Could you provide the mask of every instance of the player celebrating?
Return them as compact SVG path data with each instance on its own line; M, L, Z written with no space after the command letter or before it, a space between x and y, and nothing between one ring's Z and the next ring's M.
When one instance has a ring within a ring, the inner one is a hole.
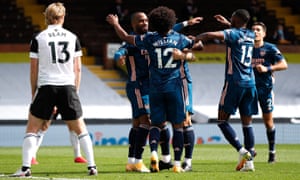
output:
M264 23L260 22L256 22L252 25L252 29L255 33L255 45L254 47L252 63L254 67L254 71L258 96L259 103L263 113L262 117L265 123L266 131L269 147L269 155L268 162L273 163L276 161L275 156L276 151L275 148L275 127L273 119L272 112L274 108L273 101L273 87L274 79L273 72L287 69L288 66L284 58L278 48L273 44L264 41L266 34L267 29ZM224 17L220 15L216 15L215 18L222 23L230 26L232 24L224 18Z
M255 86L255 80L253 70L251 65L252 57L252 51L254 47L254 42L255 34L251 31L246 29L250 16L247 10L241 9L237 9L232 15L230 24L232 28L221 31L203 33L197 36L195 40L202 40L204 41L214 39L225 41L226 45L226 53L225 82L219 104L218 117L218 125L227 140L239 153L239 161L236 170L247 171L254 171L254 165L252 156L255 154L254 145L254 135L252 125L252 115L257 114L258 113L257 100L257 94ZM228 122L232 113L233 115L238 107L243 128L245 149L241 144L234 130Z
M155 32L149 32L141 36L136 36L128 35L119 24L117 16L113 15L108 15L107 20L115 29L118 35L122 40L140 47L145 47L149 53L150 59L149 69L150 75L150 89L149 94L151 114L150 145L152 155L151 158L151 168L155 171L159 171L157 150L160 137L160 130L166 119L167 119L173 124L173 145L175 160L173 170L175 172L181 172L183 171L180 165L180 161L183 147L183 120L185 116L182 88L182 83L180 73L180 61L174 61L172 53L175 47L182 50L185 48L191 48L193 44L192 40L171 30L176 21L176 17L174 11L166 7L159 7L152 10L149 15L149 23ZM188 60L195 59L191 53L186 56ZM163 13L166 16L162 16Z
M273 44L264 41L266 34L267 29L264 23L260 22L256 22L252 25L252 29L255 34L255 46L254 46L252 63L254 68L255 77L259 103L262 110L262 116L266 129L266 133L268 141L269 147L269 154L268 163L274 163L276 159L275 158L275 152L276 154L275 145L275 126L273 120L272 112L274 108L273 99L273 87L274 79L273 72L287 69L288 67L287 63L286 63L285 59L277 47Z
M119 61L121 65L125 64L128 74L128 79L126 87L127 95L131 103L133 115L132 127L129 133L129 143L128 162L126 166L126 171L149 172L149 169L146 168L142 161L142 155L148 134L150 124L150 120L149 113L150 115L149 102L149 72L148 68L149 60L149 56L146 49L141 49L133 45L126 43L115 53L114 59ZM132 34L139 35L145 34L148 30L148 19L145 13L141 12L134 12L131 18L131 22L133 30ZM159 163L161 169L167 169L174 166L171 162L170 152L168 147L169 145L169 138L163 134L169 132L166 125L161 132L161 136L167 138L160 138L164 142L161 144L163 156ZM198 23L204 18L200 17L198 17L176 24L173 28L176 32L188 25L193 25Z
M62 3L51 3L46 9L44 14L46 22L49 27L32 38L30 49L30 80L31 84L32 98L26 132L23 142L22 153L22 167L16 173L11 176L16 177L31 177L31 160L35 151L37 140L37 133L42 128L44 121L49 120L53 112L54 107L57 107L63 119L70 129L76 132L81 146L84 150L87 158L88 175L97 175L97 171L94 156L92 142L87 130L85 123L82 117L82 109L78 94L81 77L81 60L82 52L77 36L62 27L65 16L65 8Z
M183 168L185 172L190 171L192 171L192 157L195 141L195 135L194 130L192 124L192 116L194 113L193 109L192 92L192 79L191 75L189 71L188 64L186 61L183 61L184 65L184 75L183 80L185 96L186 108L186 118L185 118L183 131L184 139L185 158L183 163L182 164L182 168Z
M132 127L129 133L129 143L128 162L126 166L126 171L151 172L144 164L142 160L142 154L144 150L146 143L150 125L150 120L149 113L150 115L149 102L149 86L148 69L149 59L147 51L126 43L115 53L114 59L119 61L121 64L126 65L127 70L128 74L128 78L126 86L126 90L127 96L131 103L133 120L132 123ZM148 30L148 19L145 13L141 12L137 12L132 15L131 19L131 23L133 30L133 34L141 35L145 34Z

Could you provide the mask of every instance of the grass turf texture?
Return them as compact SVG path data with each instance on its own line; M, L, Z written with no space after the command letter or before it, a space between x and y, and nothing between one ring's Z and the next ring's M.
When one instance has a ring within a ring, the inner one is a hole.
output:
M125 172L125 166L127 162L127 146L96 146L94 149L96 162L98 166L99 173L97 177L93 177L87 176L86 164L75 164L73 161L73 152L71 147L41 147L38 156L39 165L32 165L32 174L34 179L122 179L126 180L145 179L187 179L191 180L195 179L208 180L241 180L249 179L266 180L285 180L300 179L300 144L295 145L277 145L277 163L268 165L267 160L268 156L267 145L257 145L256 148L258 154L255 160L256 172L236 172L235 168L238 156L237 152L229 145L195 145L193 161L193 171L179 174L175 173L170 170L164 170L157 173L149 173ZM18 178L10 178L6 176L13 173L21 166L21 147L0 147L0 179L20 179ZM144 153L144 163L149 167L150 156L149 147L147 146Z

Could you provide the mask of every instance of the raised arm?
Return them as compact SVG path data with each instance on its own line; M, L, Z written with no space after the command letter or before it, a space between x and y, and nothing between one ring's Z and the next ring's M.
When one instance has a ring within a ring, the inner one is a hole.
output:
M115 31L120 39L134 45L134 40L135 36L131 35L130 35L123 29L119 23L118 16L116 15L110 14L106 17L106 21L111 25L114 27Z
M230 27L231 27L231 22L229 21L223 16L219 14L218 14L214 16L215 19L222 24L227 26Z
M197 17L193 18L189 20L184 21L180 23L175 24L173 28L173 30L178 32L179 31L183 28L187 26L191 26L199 23L203 20L203 17Z

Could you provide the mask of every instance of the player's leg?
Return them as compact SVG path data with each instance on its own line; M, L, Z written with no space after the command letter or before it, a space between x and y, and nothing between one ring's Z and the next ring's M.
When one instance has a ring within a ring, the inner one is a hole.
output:
M195 135L194 130L192 126L193 105L192 92L192 82L190 81L185 81L187 82L185 90L188 93L185 93L186 98L185 103L186 101L186 108L187 112L186 113L186 117L184 123L183 133L184 137L184 147L185 151L184 162L182 163L182 167L184 170L185 171L191 171L192 169L192 156L194 147L195 139Z
M275 140L276 130L275 126L273 122L272 112L268 113L263 113L263 117L266 129L266 131L269 147L269 155L268 162L271 163L275 163L276 160L275 156L276 152L275 145Z
M135 167L136 171L141 172L150 172L150 171L144 164L142 159L142 155L144 151L144 148L146 144L147 138L149 133L150 123L149 115L147 114L145 114L138 117L139 124L138 129L136 136L135 155Z
M29 117L28 119L26 133L23 141L22 150L22 165L21 169L17 170L13 175L10 176L17 177L30 177L31 175L31 161L33 157L33 156L36 152L36 147L38 140L38 132L40 128L41 128L43 124L43 120L36 117L30 113L29 112Z
M170 133L169 129L167 125L167 123L165 123L161 129L160 135L160 139L161 153L162 154L161 159L159 162L159 169L161 170L165 169L169 169L173 167L173 164L171 160L170 147Z
M182 167L184 170L185 171L191 171L192 169L192 158L195 141L195 135L194 130L192 124L191 117L191 113L189 112L186 113L186 118L184 122L183 132L184 138L184 147L185 151L184 162L182 163Z
M242 146L237 135L235 131L232 127L228 122L231 114L234 114L236 110L238 103L235 97L239 95L238 88L235 88L230 85L226 82L223 88L223 89L219 104L218 117L218 126L220 129L226 140L238 151L242 148ZM232 93L227 93L227 92L231 92Z
M247 156L246 161L240 171L254 171L254 166L253 159L256 154L254 147L255 142L254 139L254 134L252 124L252 117L248 115L241 115L242 125L242 127L244 138L245 149L249 152L250 152L250 157L248 157ZM238 168L237 169L238 171Z
M239 154L239 158L238 163L236 167L237 172L238 171L242 169L247 160L251 158L251 156L250 152L245 149L241 144L239 139L235 131L228 122L230 115L222 110L219 110L218 117L218 126L222 132L226 140L236 149Z
M151 126L149 134L149 139L151 155L150 162L150 171L153 172L159 172L158 150L158 146L160 138L160 129L159 125L154 125L156 124L151 123Z
M133 124L129 134L129 145L128 162L126 166L126 171L151 172L144 164L142 158L142 154L143 154L149 132L150 124L150 120L149 116L150 112L149 105L149 101L148 88L147 91L143 89L143 83L141 82L138 86L137 83L127 83L126 87L126 91L128 99L130 100L132 111L133 120Z
M138 88L135 88L135 94L137 109L138 114L135 114L139 123L135 141L136 141L135 148L135 167L136 171L141 172L150 172L150 171L144 164L142 159L142 155L144 151L144 147L146 146L147 138L149 134L150 124L150 115L149 100L148 87L146 86L142 86Z
M69 86L67 87L58 89L60 99L59 97L57 103L57 108L58 108L62 118L64 121L68 126L69 130L74 131L77 135L79 140L80 146L83 150L85 152L85 156L87 160L88 174L89 175L97 175L97 170L94 158L93 144L92 143L91 138L86 127L84 120L82 116L82 107L80 102L79 97L75 89L75 87L71 87Z
M37 152L43 140L43 138L45 134L51 123L51 120L47 120L49 121L43 121L42 129L39 130L37 134L38 135L37 142L36 146L35 151L33 154L33 159L32 157L31 164L33 165L38 164L37 157Z
M220 129L225 138L239 153L239 159L238 164L236 168L236 170L240 170L244 165L246 161L251 155L242 145L235 131L232 127L228 122L231 114L234 114L239 103L239 102L236 97L239 97L241 93L241 89L238 87L233 85L226 82L223 88L222 95L220 99L219 105L218 118L218 126Z
M130 129L128 137L129 141L128 154L127 158L128 157L127 163L125 169L127 171L135 171L135 166L134 168L135 160L135 148L136 140L136 136L138 129L139 123L137 119L133 119L132 122L132 127Z
M274 106L273 101L274 97L273 93L272 88L266 89L260 88L262 89L258 89L258 95L260 106L262 110L263 115L262 116L266 130L266 133L269 146L269 155L268 162L270 163L274 163L276 159L275 158L276 149L275 148L275 139L276 129L274 124L272 112L274 108Z
M172 142L174 154L174 162L173 171L176 172L183 172L183 170L181 166L181 158L183 150L184 141L183 132L183 123L180 124L176 123L178 124L173 124L173 140Z
M136 97L135 90L136 88L135 83L130 83L129 81L126 85L126 92L128 99L129 100L131 104L132 114L132 126L129 131L128 137L129 141L128 153L127 158L128 158L125 170L129 172L134 171L135 171L135 156L136 140L139 124L139 120L136 118L139 116L137 96Z
M228 122L230 115L222 110L219 110L218 115L218 126L220 129L226 140L238 151L242 148L242 146L237 135L235 131L232 127Z
M166 104L167 114L166 114L168 121L169 119L172 124L173 130L173 138L172 143L174 154L174 162L173 171L176 172L184 172L181 166L181 158L183 150L184 143L183 130L183 122L185 118L186 113L185 110L185 103L183 100L183 96L184 98L182 91L174 89L176 90L174 91L166 93L166 97L167 105ZM179 90L182 87L178 87Z
M31 104L28 119L25 136L23 140L22 151L22 168L19 170L14 174L12 176L22 177L23 176L31 176L31 170L30 172L31 165L31 161L33 157L36 152L36 148L38 140L38 130L43 129L44 121L45 120L49 120L53 110L54 104L54 94L52 88L48 86L43 86L39 88L38 92L33 101Z
M82 147L83 151L85 152L85 156L87 160L87 166L89 171L89 175L97 175L96 165L95 163L94 156L93 145L90 136L88 132L84 121L83 118L81 118L74 120L68 120L68 118L61 117L65 119L65 123L67 124L69 129L75 132L79 141L80 147Z
M241 170L242 171L254 171L254 166L253 159L256 153L254 147L255 143L254 138L254 133L252 125L252 118L251 116L258 113L257 99L257 95L256 90L253 86L253 88L247 88L242 95L242 99L240 103L239 109L243 128L243 130L245 148L250 152L251 156L246 162L244 166Z
M88 161L82 156L81 152L81 149L78 137L76 133L74 131L70 130L69 131L69 135L71 144L73 149L74 155L74 162L77 163L85 163Z
M160 140L160 132L165 120L165 113L166 115L163 98L163 93L158 92L156 93L151 93L149 97L150 99L151 114L150 115L151 123L149 135L149 142L151 154L150 163L150 168L151 172L158 172L159 170L158 151L158 147Z

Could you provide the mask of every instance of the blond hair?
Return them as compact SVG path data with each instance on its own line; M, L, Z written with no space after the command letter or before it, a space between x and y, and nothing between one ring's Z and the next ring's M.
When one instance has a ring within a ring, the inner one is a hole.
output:
M66 12L64 5L62 3L58 2L54 3L53 3L49 5L46 9L44 13L45 17L45 21L47 25L52 24L56 24L59 20L65 16L65 10Z

